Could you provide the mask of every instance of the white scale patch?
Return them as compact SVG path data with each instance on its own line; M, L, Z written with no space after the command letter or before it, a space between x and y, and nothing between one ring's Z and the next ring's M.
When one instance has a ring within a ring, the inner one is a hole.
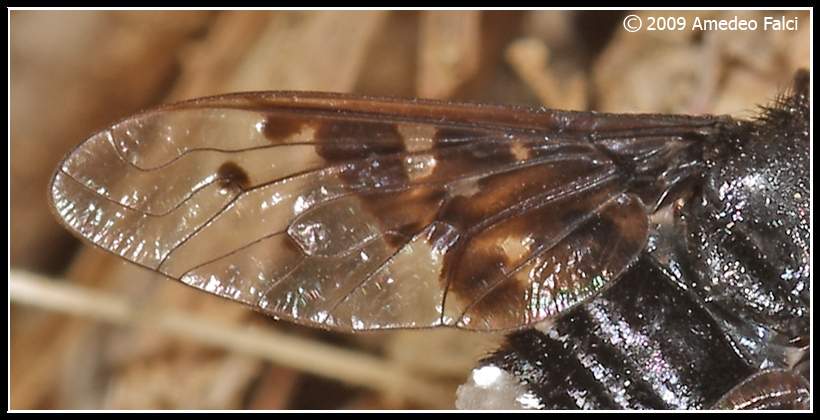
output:
M525 146L519 141L514 141L510 146L510 151L514 158L518 161L524 161L529 160L531 152L529 148Z
M433 149L432 148L434 144L433 139L437 131L435 127L425 125L413 124L398 124L398 132L404 138L405 147L408 152L416 152Z
M437 163L435 157L429 154L423 154L421 155L417 155L407 156L404 161L404 168L410 181L413 182L417 182L422 181L433 173Z

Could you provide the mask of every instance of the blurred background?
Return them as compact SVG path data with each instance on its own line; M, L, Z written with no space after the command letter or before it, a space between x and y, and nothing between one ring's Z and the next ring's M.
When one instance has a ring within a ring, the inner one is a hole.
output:
M233 325L251 325L362 353L436 388L435 397L417 397L414 390L384 390L352 380L328 379L336 374L308 374L280 362L265 360L152 330L70 315L10 301L10 409L452 409L455 391L477 359L493 350L497 336L450 331L420 331L337 335L272 321L237 304L217 299L83 245L58 224L47 203L48 182L60 159L84 138L122 118L158 104L228 92L262 90L310 90L447 99L611 112L726 113L747 119L785 87L798 68L810 68L811 18L809 11L734 11L636 12L646 28L652 18L685 18L686 30L627 32L622 25L628 11L510 11L31 11L9 11L10 45L10 277L28 271L119 296L145 312L180 311ZM757 31L692 31L694 19L755 19ZM762 30L766 16L798 21L797 31Z

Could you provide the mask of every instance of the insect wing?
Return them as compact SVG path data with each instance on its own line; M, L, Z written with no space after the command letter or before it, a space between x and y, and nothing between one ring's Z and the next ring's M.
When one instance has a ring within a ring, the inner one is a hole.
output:
M606 132L625 132L633 141L612 140L619 149L651 144L654 151L629 151L633 154L656 155L667 139L637 134L633 126L683 126L691 132L690 121L648 116L631 118L614 116L429 101L380 99L330 94L282 92L226 95L162 107L127 119L83 142L61 163L51 187L53 209L77 235L118 256L198 288L246 304L275 317L331 329L354 330L451 326L479 330L511 329L553 317L596 294L635 260L647 241L647 211L628 189L628 176L612 161L613 147L605 154ZM590 142L590 131L598 133L599 147Z

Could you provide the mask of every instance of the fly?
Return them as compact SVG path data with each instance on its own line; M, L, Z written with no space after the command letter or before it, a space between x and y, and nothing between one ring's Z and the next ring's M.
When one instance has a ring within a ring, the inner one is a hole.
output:
M324 93L274 92L232 94L169 105L128 118L84 141L63 160L51 183L51 206L67 228L88 242L133 263L279 319L336 331L453 327L476 331L530 331L550 322L560 325L616 292L625 277L662 277L670 289L711 318L702 328L725 332L727 346L753 372L786 363L777 345L808 336L810 274L808 165L808 72L798 72L793 91L753 122L722 116L640 115L590 113L420 100L407 100ZM679 397L661 401L673 408L706 408L719 403L715 398L682 403ZM774 337L746 346L749 331L761 328ZM718 395L725 395L746 377L727 380ZM601 311L601 326L616 319ZM672 215L656 222L660 212ZM545 334L567 335L554 329Z

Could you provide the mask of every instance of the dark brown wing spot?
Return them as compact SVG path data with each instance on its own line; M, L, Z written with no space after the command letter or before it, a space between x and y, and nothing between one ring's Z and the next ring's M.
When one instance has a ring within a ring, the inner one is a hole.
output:
M559 200L531 210L489 228L470 238L459 251L450 255L457 260L450 263L447 308L462 307L464 327L470 329L503 329L542 320L576 305L593 295L632 263L645 244L647 225L646 214L636 200L623 196L598 208L611 190L604 189L572 200ZM584 198L587 210L584 217L577 215L567 218L560 212L567 202ZM572 220L573 225L565 226L565 220Z
M459 195L460 191L451 191L452 196L441 210L440 220L466 230L516 205L525 205L525 201L541 196L557 194L559 190L573 186L573 183L582 181L584 176L596 175L604 178L610 168L585 160L576 160L521 168L513 171L486 176L476 182L475 187L467 191L472 194ZM511 155L506 153L499 153L495 159L509 159L511 163L514 162Z
M402 244L417 234L434 221L436 212L444 198L444 192L439 189L426 186L422 186L406 190L384 193L365 195L359 197L369 211L377 217L382 231L398 234L389 236L385 238L391 246L398 248Z
M276 115L272 114L267 116L265 120L261 131L265 137L275 144L291 136L300 132L305 124L308 124L312 121L292 115Z
M247 190L251 185L250 179L246 171L236 163L231 161L227 161L220 166L217 172L218 182L219 186L223 189L228 190L238 189L239 190Z
M336 162L366 158L376 155L384 155L398 153L405 150L403 136L399 133L397 124L391 123L381 123L351 120L328 120L317 125L316 138L318 154L329 162Z

